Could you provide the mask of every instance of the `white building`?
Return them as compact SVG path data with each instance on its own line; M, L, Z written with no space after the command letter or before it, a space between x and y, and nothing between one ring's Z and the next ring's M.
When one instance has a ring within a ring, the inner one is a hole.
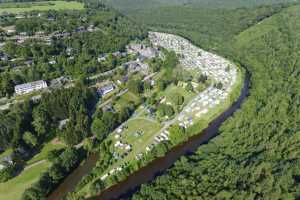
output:
M103 96L113 91L114 91L115 87L113 84L108 84L110 85L107 85L98 89L98 93Z
M24 94L39 90L46 88L47 88L47 84L44 80L40 80L38 81L32 82L19 85L16 85L15 88L15 93L18 95Z

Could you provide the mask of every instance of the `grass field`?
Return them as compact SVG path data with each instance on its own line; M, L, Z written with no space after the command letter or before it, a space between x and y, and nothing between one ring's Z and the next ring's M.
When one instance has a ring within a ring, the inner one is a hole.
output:
M21 174L5 183L0 183L0 199L3 200L16 200L20 199L22 194L25 190L27 188L32 184L37 181L43 171L44 171L50 166L50 162L44 162L42 163L37 165L27 170L24 170Z
M110 139L115 143L116 141L120 141L125 144L131 144L132 146L132 150L128 153L129 154L110 168L112 168L121 164L122 163L135 159L135 157L138 153L142 153L145 152L146 146L150 144L154 139L154 137L159 131L162 127L162 125L158 122L152 119L144 117L135 117L127 122L126 124L127 128L122 131L121 136L120 138L116 139L115 136L117 134L112 134L110 135ZM121 149L117 147L113 147L113 151L121 155L122 154L126 152L126 150ZM135 134L139 132L143 134L139 136Z
M158 132L160 130L161 126L159 123L146 118L134 118L127 123L128 128L123 131L122 134L121 140L126 143L134 145L133 146L133 153L136 149L137 152L144 151L143 147L144 145L149 143L148 141L153 139L154 134ZM140 136L135 136L135 132L136 134L137 132L141 132L144 134Z
M64 1L47 1L49 2L45 2L25 3L7 3L0 5L0 14L7 13L16 13L27 12L35 10L39 11L56 10L63 10L67 9L72 10L80 10L84 8L84 7L83 3L72 1L68 2Z
M132 102L136 105L138 105L140 101L140 98L136 95L129 91L128 91L117 100L116 101L114 104L115 108L119 110L122 108L126 107L131 102Z
M164 91L159 94L159 96L165 96L167 101L168 102L172 102L172 99L175 94L179 94L183 96L184 98L184 104L188 103L194 96L195 98L196 93L191 92L187 91L184 87L177 86L172 84L173 85L168 86Z
M60 144L53 144L52 142L48 142L50 143L45 144L41 150L40 153L36 154L33 158L28 161L27 160L27 165L31 165L32 164L40 161L43 160L47 159L47 156L49 152L55 149L60 149L64 147L64 145Z
M46 160L48 152L49 152L55 149L60 149L64 147L64 145L58 144L53 144L52 142L48 142L50 143L45 144L41 151L26 163L28 168L23 170L19 175L5 183L0 183L0 200L15 200L20 199L21 196L25 189L38 180L39 176L50 166L50 163ZM0 158L4 158L3 157L12 153L12 151L13 150L9 149L1 154L0 153ZM43 161L39 163L36 163L40 161Z

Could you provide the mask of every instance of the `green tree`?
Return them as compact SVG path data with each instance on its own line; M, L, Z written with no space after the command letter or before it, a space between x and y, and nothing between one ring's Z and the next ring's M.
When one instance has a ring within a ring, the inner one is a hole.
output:
M110 131L110 129L107 124L106 124L100 119L97 118L93 120L92 127L92 131L95 136L96 134L97 139L99 139L101 141L105 138Z
M143 92L143 86L141 81L140 80L136 80L132 79L131 81L130 79L127 85L127 86L129 90L130 91L136 94L139 94Z
M173 93L170 98L171 100L174 104L175 105L182 105L184 102L184 96L183 96L179 93Z
M26 131L23 135L23 139L25 142L27 144L32 147L33 147L37 146L38 142L37 137L30 132L28 131Z
M159 116L162 117L166 117L164 116L171 117L174 115L174 110L172 106L164 104L160 104L158 107L157 111Z
M182 127L178 125L174 125L169 129L170 135L170 139L173 144L177 144L182 142L186 140L187 139L187 135L185 133L185 129Z
M189 83L188 81L188 83L185 88L187 91L191 92L195 89L193 89L193 86L190 81Z

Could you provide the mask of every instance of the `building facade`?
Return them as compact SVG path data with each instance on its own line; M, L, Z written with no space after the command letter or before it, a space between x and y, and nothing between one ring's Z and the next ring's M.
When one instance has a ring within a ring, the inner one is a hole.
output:
M25 94L35 91L40 90L46 88L47 88L47 84L46 81L42 80L40 80L38 81L32 82L19 85L16 85L15 88L15 93L18 95Z

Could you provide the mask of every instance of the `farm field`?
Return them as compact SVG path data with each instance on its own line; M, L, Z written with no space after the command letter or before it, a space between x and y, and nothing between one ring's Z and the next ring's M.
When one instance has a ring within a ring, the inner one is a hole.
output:
M0 14L7 13L16 13L27 12L35 10L41 11L54 10L63 10L68 9L73 10L79 10L84 8L83 4L79 2L72 1L68 2L64 1L50 1L46 2L42 2L26 3L6 3L0 4Z
M26 188L30 187L30 185L37 181L42 173L43 172L50 166L50 162L43 162L28 169L21 172L21 174L5 183L0 183L0 199L7 200L15 200L20 199L22 194Z

